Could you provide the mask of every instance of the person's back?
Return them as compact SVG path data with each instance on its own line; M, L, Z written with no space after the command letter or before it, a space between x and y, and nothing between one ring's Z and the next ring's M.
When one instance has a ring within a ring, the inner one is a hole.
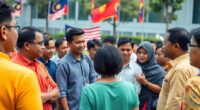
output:
M0 68L0 86L1 90L0 101L0 110L42 110L42 104L40 96L39 88L37 80L35 75L32 71L28 69L13 63L9 60L8 55L7 57L1 53L0 54L0 63L1 61Z
M0 81L0 110L42 110L42 101L40 97L39 85L36 78L35 74L30 70L18 65L11 62L8 53L13 52L18 38L17 30L20 27L16 25L16 22L12 13L13 11L12 7L10 6L5 2L1 0L0 1L0 76L1 74Z
M93 84L87 86L82 90L85 91L81 94L83 95L87 95L88 98L84 97L82 102L87 103L89 104L87 105L92 105L92 108L95 110L131 110L139 105L139 101L137 99L138 96L135 88L133 84L125 81L118 81L114 82L97 82ZM80 110L90 110L91 108L87 106L81 106Z
M124 82L119 80L116 76L122 69L123 65L123 62L122 57L119 51L116 47L112 46L104 46L98 50L94 58L94 67L96 71L97 72L102 76L94 83L84 87L82 91L81 97L80 110L138 110L139 102L138 96L135 88L133 84L129 82Z

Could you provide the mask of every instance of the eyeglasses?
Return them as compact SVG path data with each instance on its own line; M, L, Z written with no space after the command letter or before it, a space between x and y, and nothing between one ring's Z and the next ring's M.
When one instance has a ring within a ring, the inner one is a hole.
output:
M198 45L189 44L188 46L191 47L199 47L200 49L200 46Z
M20 29L20 26L19 25L13 26L7 26L7 25L4 27L9 28L15 28L19 33Z
M3 25L7 28L15 28L19 33L20 29L20 26L18 25L15 26ZM0 28L2 27L4 26L0 26Z
M29 42L27 43L37 44L41 46L44 46L44 41L40 41L42 42Z

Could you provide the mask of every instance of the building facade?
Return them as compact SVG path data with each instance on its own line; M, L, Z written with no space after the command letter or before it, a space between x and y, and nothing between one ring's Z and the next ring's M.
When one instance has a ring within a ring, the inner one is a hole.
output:
M66 16L58 20L54 21L49 21L48 24L48 31L54 34L64 32L64 28L65 24L81 28L85 28L95 26L97 25L101 27L101 30L102 34L108 35L112 35L113 33L113 28L110 22L108 21L102 22L95 24L94 25L91 21L91 17L89 15L88 17L84 19L79 16L81 14L80 9L80 5L78 1L79 0L69 0L69 8L70 14L66 18ZM134 20L128 22L120 21L117 25L117 31L118 35L129 36L150 36L152 37L158 34L163 35L165 34L166 30L166 25L162 21L161 14L163 13L157 14L149 12L145 17L145 22L142 24L138 23L136 19L132 19ZM178 18L176 21L172 21L169 25L169 28L176 27L183 27L187 29L189 31L195 28L200 26L200 0L184 0L186 1L182 4L182 8L181 10L176 12ZM29 26L31 25L37 27L42 30L45 31L46 24L46 20L44 17L44 13L39 13L37 6L32 7L24 1L23 6L23 12L21 17L17 18L18 24L22 26Z

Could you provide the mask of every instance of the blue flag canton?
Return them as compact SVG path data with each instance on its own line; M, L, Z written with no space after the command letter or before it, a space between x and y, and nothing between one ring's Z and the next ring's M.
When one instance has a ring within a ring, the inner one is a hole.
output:
M16 0L14 6L12 7L16 10L21 10L21 4L20 0Z
M144 12L144 6L142 6L139 12L139 16L142 17Z
M55 13L61 10L65 7L65 4L66 6L68 2L66 1L68 0L61 0L57 2L55 2L50 4L50 13Z

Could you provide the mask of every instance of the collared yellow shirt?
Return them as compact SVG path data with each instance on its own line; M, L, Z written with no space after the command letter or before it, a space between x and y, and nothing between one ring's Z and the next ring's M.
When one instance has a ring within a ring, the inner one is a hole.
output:
M18 65L11 62L9 56L1 52L0 53L0 98L0 110L42 110L42 102L40 94L39 85L35 74L30 70L24 67Z
M187 81L187 82L185 86L183 97L183 110L200 110L200 76L195 76L191 78Z
M189 58L189 54L187 53L185 54L180 56L174 60L170 62L170 63L172 67L168 72L163 82L162 88L160 93L158 102L157 106L157 110L179 110L181 105L184 88L184 86L187 80L198 73L198 69L190 65Z

